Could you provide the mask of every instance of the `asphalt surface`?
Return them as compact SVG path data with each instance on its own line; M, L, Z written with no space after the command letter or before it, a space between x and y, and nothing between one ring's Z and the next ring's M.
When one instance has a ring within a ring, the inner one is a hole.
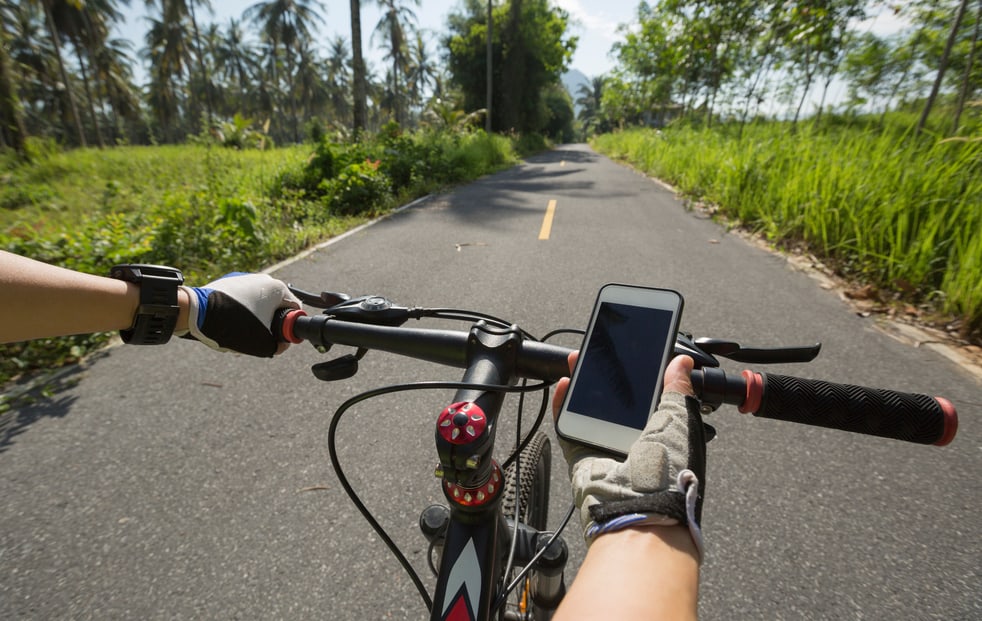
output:
M539 335L558 327L584 327L597 289L608 281L677 288L685 297L683 330L763 346L823 342L822 355L812 364L768 369L774 372L948 396L962 414L959 437L942 449L747 417L727 408L712 416L720 436L710 444L704 524L708 552L702 575L702 619L982 619L982 482L981 385L957 367L926 348L914 349L888 338L805 274L684 207L659 185L577 144L531 158L525 164L420 203L277 270L276 276L307 289L383 294L403 304L470 308L500 315ZM271 361L221 354L184 340L160 348L115 347L68 376L68 386L18 412L17 426L0 453L0 619L421 619L427 616L409 580L345 497L328 461L326 439L331 413L346 399L369 388L411 380L458 380L460 372L377 353L367 356L358 375L346 382L322 383L307 368L327 358L304 344ZM432 392L383 398L356 406L339 424L343 464L362 497L425 576L425 546L416 526L420 510L439 499L432 425L449 394ZM559 520L569 496L562 457L554 445L553 522ZM557 201L548 239L538 239L549 200ZM571 576L584 552L575 529L567 534L574 554ZM498 431L499 442L509 434L508 417Z

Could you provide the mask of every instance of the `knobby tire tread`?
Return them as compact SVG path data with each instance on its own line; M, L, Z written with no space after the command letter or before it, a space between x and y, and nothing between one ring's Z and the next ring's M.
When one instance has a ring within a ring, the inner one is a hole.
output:
M509 466L504 473L505 482L503 491L502 506L503 513L506 517L514 518L516 501L520 501L519 521L540 530L547 528L551 463L551 446L549 438L542 431L538 431L516 461L521 481L516 481L516 463ZM532 620L537 621L546 621L552 617L551 611L541 610L532 604Z

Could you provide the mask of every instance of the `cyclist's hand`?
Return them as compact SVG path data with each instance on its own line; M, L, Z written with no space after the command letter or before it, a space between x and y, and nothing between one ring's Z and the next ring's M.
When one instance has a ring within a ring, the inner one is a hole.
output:
M202 287L184 287L190 299L188 324L190 336L220 351L233 351L261 357L271 357L287 348L272 334L271 325L276 310L283 307L300 308L300 300L290 292L286 284L266 274L231 273Z
M631 448L623 463L596 449L559 439L569 467L575 501L580 510L585 537L588 543L601 534L629 526L687 524L701 555L702 545L699 527L705 479L705 431L690 380L693 361L689 356L677 356L670 362L665 375L665 386L659 407L650 417L640 437ZM558 414L569 382L565 377L557 386L553 404L554 416ZM577 353L570 355L570 369L574 366Z

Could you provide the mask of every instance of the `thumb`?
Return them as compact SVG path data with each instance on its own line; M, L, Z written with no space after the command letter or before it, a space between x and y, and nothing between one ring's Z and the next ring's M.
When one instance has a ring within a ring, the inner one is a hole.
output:
M560 379L557 383L553 398L552 406L554 422L557 419L570 382L570 378L566 377ZM579 355L579 351L572 351L568 357L568 366L571 373L575 366Z
M670 362L666 370L664 381L664 392L675 392L690 396L694 396L694 390L691 381L691 373L694 367L694 361L691 357L684 355L680 355L674 357Z

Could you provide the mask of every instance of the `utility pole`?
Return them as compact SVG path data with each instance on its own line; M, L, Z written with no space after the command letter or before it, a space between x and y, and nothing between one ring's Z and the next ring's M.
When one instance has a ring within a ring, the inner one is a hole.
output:
M493 81L492 60L492 30L493 26L492 13L492 0L488 0L487 9L487 33L486 68L487 72L486 81L486 90L487 94L486 107L486 119L485 128L487 133L491 135L492 129L492 85Z

